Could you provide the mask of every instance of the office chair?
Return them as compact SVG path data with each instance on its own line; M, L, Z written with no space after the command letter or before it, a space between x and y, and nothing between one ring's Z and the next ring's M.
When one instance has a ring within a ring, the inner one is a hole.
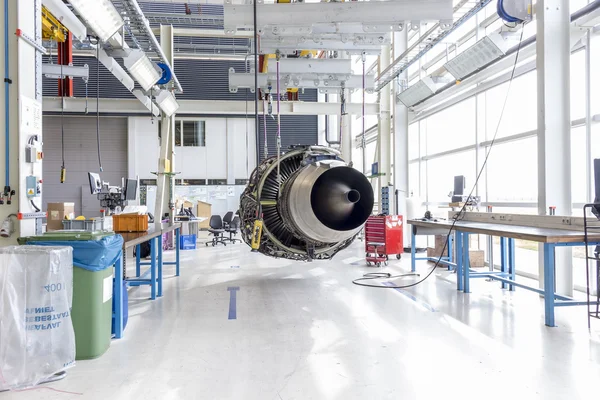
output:
M212 243L213 247L220 243L226 246L225 239L222 235L225 231L223 228L223 223L221 217L218 215L212 215L210 219L209 224L210 228L208 229L209 233L213 234L213 238L212 241L206 242L205 245L207 246Z
M226 229L232 221L234 216L233 212L229 211L223 217L223 228Z
M230 241L228 242L234 243L238 240L241 244L242 240L233 237L233 236L238 234L237 233L241 225L241 221L239 217L235 216L225 229L226 230L224 231L229 233L229 238L224 238L225 241Z

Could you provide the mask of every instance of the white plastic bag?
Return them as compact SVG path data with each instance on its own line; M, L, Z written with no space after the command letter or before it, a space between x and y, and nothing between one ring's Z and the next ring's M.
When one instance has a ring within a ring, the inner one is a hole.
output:
M0 390L15 390L33 386L74 365L75 355L75 339L71 316L73 285L73 264L72 247L22 246L0 247Z

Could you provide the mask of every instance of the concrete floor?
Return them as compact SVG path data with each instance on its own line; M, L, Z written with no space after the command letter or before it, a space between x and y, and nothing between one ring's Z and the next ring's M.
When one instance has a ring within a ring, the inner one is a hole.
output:
M172 278L173 268L166 269L164 298L150 302L147 286L130 290L130 316L124 339L113 341L107 353L97 360L79 361L64 380L20 393L0 393L0 399L202 399L287 400L298 399L505 399L520 396L529 399L588 399L598 397L600 372L600 321L596 321L589 333L584 308L566 308L557 310L558 329L544 327L543 310L539 296L521 289L514 293L499 290L499 284L476 280L470 295L455 292L455 276L440 268L427 282L408 290L376 289L354 286L351 280L376 269L364 266L362 243L358 241L330 262L294 263L251 253L245 243L182 253L182 277ZM238 287L236 319L229 319L230 303L229 287ZM401 261L395 261L383 271L398 273L408 270L408 256ZM431 264L421 263L418 270L427 273Z

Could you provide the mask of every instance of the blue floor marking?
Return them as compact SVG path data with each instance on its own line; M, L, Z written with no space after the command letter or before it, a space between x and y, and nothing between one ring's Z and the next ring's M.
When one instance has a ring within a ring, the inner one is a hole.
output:
M416 298L416 297L409 293L401 289L397 288L395 288L396 291L407 297L428 310L432 312L437 312L437 310L427 303ZM384 282L383 284L387 286L395 286L395 284L391 282Z
M236 293L241 289L238 287L228 287L227 289L230 293L229 313L228 318L230 320L235 319L237 318L236 301Z

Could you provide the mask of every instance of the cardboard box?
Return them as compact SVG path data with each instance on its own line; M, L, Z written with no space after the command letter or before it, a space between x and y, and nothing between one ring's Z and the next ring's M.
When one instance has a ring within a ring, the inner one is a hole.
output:
M66 202L64 203L48 203L47 210L48 215L47 218L47 231L51 231L60 230L64 229L62 221L66 216L69 219L75 219L75 214L74 210L75 204Z
M482 250L470 250L469 253L470 268L477 268L485 266L484 251ZM427 257L434 258L439 258L441 253L441 249L436 249L428 246L427 251ZM446 264L440 264L440 266L446 266ZM436 261L428 261L434 263ZM447 251L444 253L447 254Z
M211 210L211 204L206 202L198 201L197 208L197 212L196 216L206 218L205 220L199 223L199 229L207 229L210 227L209 222L210 224Z

